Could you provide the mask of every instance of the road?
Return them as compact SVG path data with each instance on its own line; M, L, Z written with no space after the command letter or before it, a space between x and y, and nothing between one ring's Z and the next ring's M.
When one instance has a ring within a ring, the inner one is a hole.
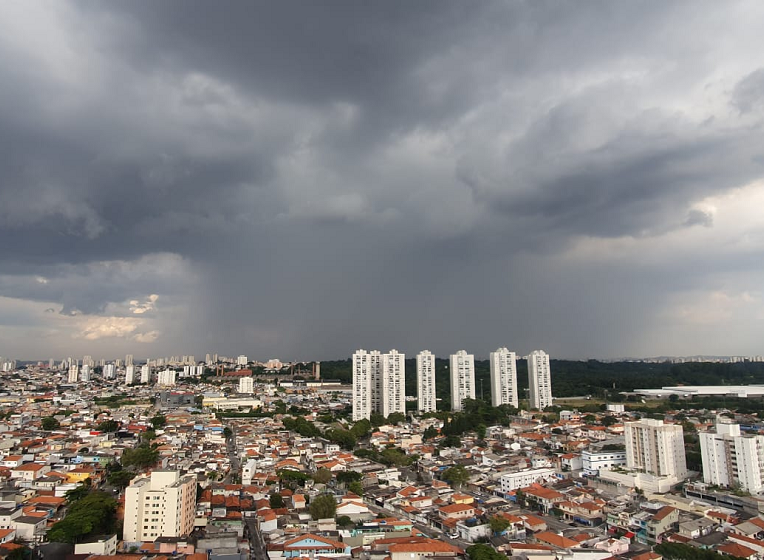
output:
M233 477L239 474L240 468L240 462L237 449L236 440L236 427L232 424L230 427L232 434L226 441L226 446L230 463L230 469L223 481L225 483L229 483L233 482Z

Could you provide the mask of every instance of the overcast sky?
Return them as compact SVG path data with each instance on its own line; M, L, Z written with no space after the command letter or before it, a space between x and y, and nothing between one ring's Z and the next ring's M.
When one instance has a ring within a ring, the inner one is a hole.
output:
M538 347L559 358L764 353L764 2L460 1L301 2L163 1L100 2L8 0L0 3L0 355L24 359L89 355L99 357L225 354L289 360L345 358L358 348L447 354L463 348L482 356L503 345L523 355Z

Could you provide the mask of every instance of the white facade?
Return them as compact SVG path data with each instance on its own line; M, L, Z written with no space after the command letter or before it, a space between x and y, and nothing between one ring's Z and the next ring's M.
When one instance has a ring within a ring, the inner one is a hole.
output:
M517 373L516 364L516 352L510 352L507 348L502 348L490 353L490 373L492 406L498 406L504 404L508 404L518 409Z
M123 533L123 540L128 543L143 542L153 542L159 537L186 537L193 529L196 501L196 478L191 475L181 477L179 471L152 471L150 477L137 477L125 490L125 511Z
M254 393L254 377L244 377L239 380L238 392L241 393L251 394Z
M130 366L126 366L125 375L125 383L126 385L130 385L134 383L135 375L135 366L133 365L128 365Z
M764 488L764 435L742 435L738 424L716 423L716 433L704 432L699 433L703 471L703 480L708 483L726 487L734 487L738 486L743 490L753 493L760 493Z
M682 425L666 424L661 420L643 419L635 422L625 422L624 429L627 468L631 470L637 470L656 477L665 477L679 481L685 477L687 473Z
M405 413L405 354L400 353L393 348L389 353L383 354L382 359L381 375L382 381L381 406L380 413L386 417L393 413Z
M465 350L461 350L450 356L450 373L451 389L452 411L458 411L462 410L462 403L465 398L475 399L475 391L474 355L468 354Z
M352 361L353 381L352 404L352 420L369 419L373 411L372 406L372 380L374 376L372 370L372 357L370 352L360 349L353 354Z
M169 369L158 372L157 383L158 385L171 386L176 384L176 371Z
M583 473L589 476L595 476L599 475L601 469L609 469L613 467L625 466L627 463L625 450L613 450L609 451L601 450L583 450L581 454Z
M539 468L535 469L529 469L511 473L504 474L500 476L501 491L505 494L517 489L527 487L535 483L545 481L555 477L555 469L551 468Z
M79 379L79 367L76 363L69 366L68 377L68 383L77 383Z
M144 384L146 384L150 382L151 378L151 370L149 365L147 364L146 364L142 366L141 371L141 375L140 382Z
M529 379L529 388L530 408L540 410L552 405L553 401L551 383L550 360L549 355L541 350L535 350L527 358L528 373Z
M103 374L102 374L104 379L111 379L115 378L116 373L116 369L114 364L105 364L103 367ZM133 367L132 365L127 367Z
M418 410L421 412L433 412L437 410L435 376L435 355L426 350L421 352L417 356L417 380L418 402Z
M239 366L246 366L248 362L248 359L246 355L240 355L237 357L236 364Z
M80 381L81 381L85 382L90 381L91 373L91 366L86 364L87 365L83 365L80 374Z

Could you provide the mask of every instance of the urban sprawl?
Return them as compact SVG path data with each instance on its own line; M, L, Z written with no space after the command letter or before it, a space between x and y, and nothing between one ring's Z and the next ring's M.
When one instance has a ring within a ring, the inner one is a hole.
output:
M24 363L0 357L0 556L14 560L37 558L84 560L305 560L496 560L715 559L725 557L764 560L764 429L758 410L764 387L752 385L682 386L604 393L611 398L554 398L551 356L539 349L523 357L502 347L489 355L490 387L476 387L475 357L462 349L449 357L447 368L449 398L438 397L435 354L423 350L415 360L416 394L406 394L406 355L397 351L356 351L348 363L350 382L324 378L320 362L254 361L245 356L184 356L136 361L131 355L115 360L71 359ZM527 395L518 385L518 360L527 368Z

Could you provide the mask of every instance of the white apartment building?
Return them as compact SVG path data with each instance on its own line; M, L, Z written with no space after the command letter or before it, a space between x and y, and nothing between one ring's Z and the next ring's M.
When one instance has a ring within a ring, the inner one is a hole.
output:
M125 383L126 385L130 385L134 383L135 377L135 366L133 365L127 365L125 371Z
M527 469L515 472L502 474L500 478L501 492L505 494L517 489L527 487L538 482L544 482L555 477L556 470L552 468L539 468L535 469Z
M540 410L552 405L553 401L551 383L550 360L549 355L542 350L535 350L527 358L528 373L529 379L529 390L530 408Z
M699 432L703 470L703 480L708 483L726 487L733 487L738 486L743 490L753 493L760 493L764 488L764 436L751 434L742 435L738 424L726 423L717 423L715 432Z
M601 469L609 469L615 467L625 466L627 463L625 450L583 450L581 454L582 462L582 472L588 476L595 476L599 475Z
M116 374L116 368L114 364L105 364L103 367L102 374L104 379L111 379L115 378ZM127 367L132 367L131 365Z
M125 490L125 511L123 531L124 541L128 543L153 542L159 537L183 537L189 535L193 529L196 503L196 478L191 475L180 476L179 471L168 471L156 470L151 473L150 477L137 477Z
M147 364L146 364L142 366L141 371L140 383L147 384L150 382L151 378L151 370L149 365Z
M381 376L382 380L381 405L381 414L386 417L393 413L401 413L405 415L405 354L400 353L393 348L389 353L383 354L382 359Z
M654 476L681 479L687 474L684 443L682 426L677 424L666 424L661 420L645 419L633 422L626 422L624 426L624 432L626 451L627 468L631 470L638 470Z
M376 377L372 371L372 356L373 352L368 352L362 349L360 349L353 354L352 361L352 379L353 383L352 396L352 420L357 421L361 419L369 419L373 411L372 404L372 385L373 379L376 383Z
M254 393L254 377L244 377L239 380L238 392L241 393L251 394Z
M133 365L133 355L131 354L127 354L125 360L125 367Z
M504 404L508 404L518 409L517 371L516 366L516 352L510 352L507 348L500 348L490 354L490 373L492 406L498 406Z
M248 359L246 355L240 355L237 357L236 364L239 366L246 366L248 362Z
M158 385L171 386L176 384L176 371L171 369L166 369L158 373L157 382Z
M68 375L68 383L77 383L79 379L79 366L75 363L69 366Z
M405 413L405 355L393 350L386 354L382 354L378 351L366 351L362 349L353 354L353 422L364 418L369 419L372 413L378 413L387 416L391 413L398 412Z
M80 374L80 381L86 382L90 381L91 375L91 366L86 364L84 366L83 364Z
M475 384L474 361L474 355L468 354L465 350L461 350L450 356L450 373L451 389L452 411L458 411L462 410L462 403L465 398L475 399Z
M417 356L417 380L418 402L418 410L421 412L433 412L437 410L435 376L435 355L431 352L426 350L421 352Z

